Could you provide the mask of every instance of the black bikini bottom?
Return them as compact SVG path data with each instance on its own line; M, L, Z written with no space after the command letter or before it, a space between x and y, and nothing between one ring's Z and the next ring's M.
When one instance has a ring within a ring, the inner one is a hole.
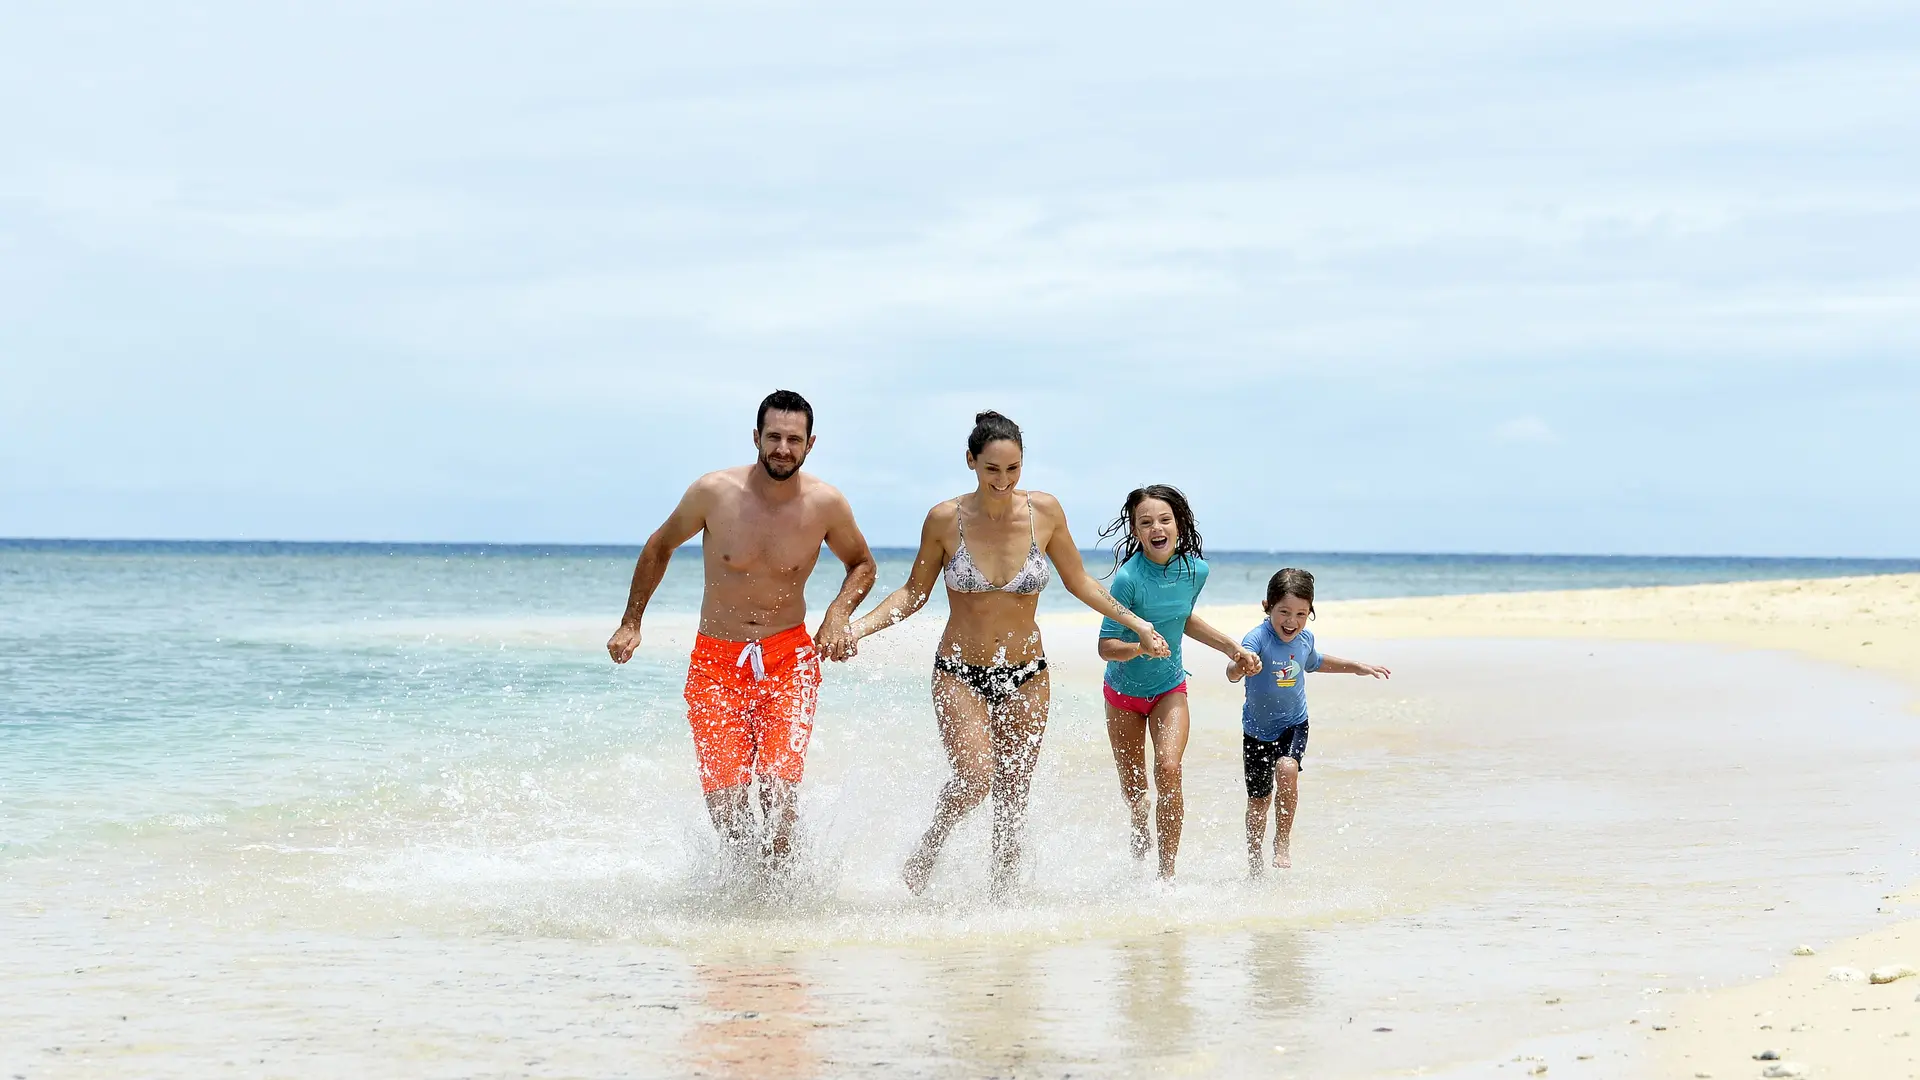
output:
M1027 681L1047 668L1046 659L1042 656L1020 665L984 665L968 664L946 655L936 655L935 669L955 676L970 687L991 706L1003 705Z

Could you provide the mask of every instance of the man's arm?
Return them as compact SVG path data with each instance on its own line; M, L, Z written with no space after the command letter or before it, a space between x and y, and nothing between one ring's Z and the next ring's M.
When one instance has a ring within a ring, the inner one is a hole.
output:
M690 487L667 519L648 539L636 563L627 604L620 623L607 646L614 663L625 663L639 646L641 638L641 620L647 604L660 583L675 549L705 528L705 515L711 504L711 484L704 478Z
M834 490L825 540L830 551L841 560L846 570L846 576L837 596L828 607L815 637L816 645L829 660L841 661L851 658L857 650L857 638L851 631L849 623L854 611L870 591L877 577L877 564L844 496Z

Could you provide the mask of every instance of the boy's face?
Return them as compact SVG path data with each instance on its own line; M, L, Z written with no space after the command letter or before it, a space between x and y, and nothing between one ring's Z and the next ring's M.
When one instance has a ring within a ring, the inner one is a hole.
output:
M1274 629L1284 641L1291 641L1307 624L1311 611L1311 606L1306 600L1289 595L1282 597L1269 612L1269 621Z

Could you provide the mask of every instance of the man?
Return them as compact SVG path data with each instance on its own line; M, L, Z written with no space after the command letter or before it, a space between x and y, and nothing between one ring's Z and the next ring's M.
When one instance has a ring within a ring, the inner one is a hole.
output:
M614 662L625 663L640 644L642 615L676 547L702 532L705 582L701 615L685 691L703 791L712 820L725 845L738 854L759 850L774 870L784 867L790 850L796 800L821 679L820 654L838 662L854 655L856 644L848 620L876 580L876 563L842 493L800 470L814 445L812 407L800 394L780 389L762 400L753 434L758 462L710 473L693 483L667 520L649 538L636 564L627 609L607 648ZM807 635L804 588L824 542L846 567L846 578L820 625L816 643ZM756 821L750 790L757 777L763 825Z

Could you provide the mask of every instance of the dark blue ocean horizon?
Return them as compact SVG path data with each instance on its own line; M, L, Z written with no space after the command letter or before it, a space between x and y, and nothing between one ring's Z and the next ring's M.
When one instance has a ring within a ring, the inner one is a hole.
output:
M1323 599L1337 599L1693 584L1920 572L1920 558L1866 558L1794 556L1533 554L1529 553L1236 551L1216 551L1207 556L1214 571L1207 599L1217 604L1256 599L1267 575L1283 566L1302 566L1317 574ZM623 580L624 570L607 563L630 564L640 550L639 544L550 544L454 542L0 538L0 577L6 576L6 562L42 557L111 560L116 557L197 563L209 560L400 560L404 562L464 564L477 573L490 563L505 571L513 564L528 570L544 561L558 572L562 564L610 582ZM878 590L889 590L903 580L913 549L884 547L874 549L882 565ZM826 558L808 592L825 589L828 597L838 571ZM1101 575L1112 567L1109 549L1085 550L1088 567ZM698 548L692 544L676 557L673 578L686 577ZM578 585L578 573L562 572L571 585ZM1049 596L1048 608L1071 599ZM698 584L684 581L673 593Z

